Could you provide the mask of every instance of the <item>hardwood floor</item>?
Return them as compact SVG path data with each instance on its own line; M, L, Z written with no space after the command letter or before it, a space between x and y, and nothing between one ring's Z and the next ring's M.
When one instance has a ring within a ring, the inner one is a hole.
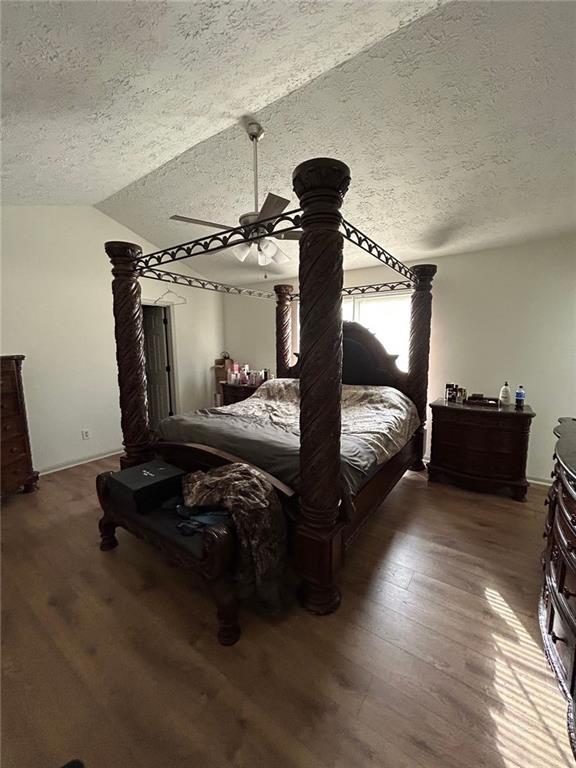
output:
M250 768L553 768L573 764L566 731L566 707L541 650L536 614L540 583L544 489L531 488L527 505L442 485L427 486L424 474L408 474L358 537L342 577L343 605L332 617L313 617L296 608L276 620L243 612L243 638L229 649L215 643L214 609L205 591L190 585L191 577L166 564L156 552L121 530L118 550L99 552L94 478L98 472L117 467L114 459L106 459L45 476L36 495L11 497L3 509L3 768L57 768L72 758L82 759L87 768L205 768L230 766Z

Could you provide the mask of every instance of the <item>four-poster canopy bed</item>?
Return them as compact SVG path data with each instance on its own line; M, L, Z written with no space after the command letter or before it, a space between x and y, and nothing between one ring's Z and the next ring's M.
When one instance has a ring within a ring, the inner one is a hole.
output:
M300 597L305 608L322 615L335 610L341 600L335 576L343 561L344 550L368 515L380 504L407 469L423 470L431 314L431 285L437 266L431 265L406 266L340 216L340 208L350 182L349 168L340 161L320 157L303 163L294 170L293 184L302 208L252 226L240 227L147 255L134 243L106 242L114 278L112 282L122 430L125 452L120 461L124 469L158 457L185 470L202 469L244 459L206 445L153 440L149 427L139 277L143 277L226 293L276 300L276 352L277 378L299 378L300 402L299 484L296 492L274 476L270 478L283 500L291 507L294 521L291 549L293 565L302 582ZM392 386L409 397L416 407L421 425L394 457L370 470L349 504L344 503L341 475L341 384ZM224 285L207 280L165 271L161 266L202 253L218 251L240 242L249 242L270 234L298 229L303 229L299 244L299 293L295 295L290 285L275 285L273 293ZM411 319L408 373L403 373L373 335L357 323L342 323L341 313L342 296L360 294L367 295L411 288ZM400 281L343 289L343 245L346 238L401 275ZM121 525L141 535L135 522L126 523L120 509L114 509L107 495L105 476L99 476L98 491L104 514L100 524L103 550L116 546L115 527ZM220 642L234 642L240 634L230 595L219 602ZM300 307L300 350L297 365L291 366L291 302L298 299ZM209 579L214 579L214 553L227 536L215 534L201 570Z

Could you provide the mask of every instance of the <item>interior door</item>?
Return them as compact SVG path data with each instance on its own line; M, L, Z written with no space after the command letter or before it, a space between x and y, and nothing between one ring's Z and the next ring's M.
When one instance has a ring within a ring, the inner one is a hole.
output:
M168 351L167 314L166 308L154 306L143 306L146 367L149 417L151 429L155 429L161 420L171 414L171 400L170 379L171 369Z

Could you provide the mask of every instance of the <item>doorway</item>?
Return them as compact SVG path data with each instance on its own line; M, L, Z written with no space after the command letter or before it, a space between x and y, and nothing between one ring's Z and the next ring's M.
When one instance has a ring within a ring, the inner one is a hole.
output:
M161 419L174 414L174 393L171 316L170 307L153 305L143 305L144 345L146 364L147 386L149 419L151 429L155 431Z

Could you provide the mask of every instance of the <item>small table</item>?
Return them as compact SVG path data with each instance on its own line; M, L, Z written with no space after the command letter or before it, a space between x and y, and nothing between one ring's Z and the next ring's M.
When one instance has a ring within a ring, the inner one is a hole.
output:
M535 414L529 405L518 411L514 406L487 407L463 404L448 403L440 399L431 404L432 416L432 433L431 458L428 467L429 481L445 479L476 491L493 492L506 488L510 490L515 500L524 502L529 485L526 479L526 465L531 421Z
M248 398L257 390L260 385L234 384L223 382L221 383L223 399L223 405L229 405L243 400Z

